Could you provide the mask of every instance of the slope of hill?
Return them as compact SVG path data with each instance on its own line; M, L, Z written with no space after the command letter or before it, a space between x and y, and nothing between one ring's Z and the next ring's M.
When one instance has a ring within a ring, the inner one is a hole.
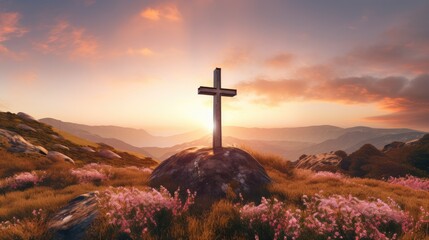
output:
M243 146L264 152L276 154L291 160L295 160L303 154L314 154L340 150L350 153L357 150L363 145L369 143L379 148L393 141L406 141L422 137L425 133L409 129L387 129L364 127L343 128L326 125L315 126L292 128L250 128L225 126L223 130L223 141L225 145ZM203 131L198 130L182 134L165 137L153 136L144 130L111 126L93 126L64 122L49 118L40 120L60 130L68 132L79 137L95 142L102 142L121 150L130 151L163 160L180 150L192 146L211 146L211 138Z
M2 129L16 133L31 144L42 146L44 148L48 151L56 151L66 155L75 161L77 165L94 162L101 163L107 163L113 165L123 165L132 164L139 166L148 166L158 164L154 160L149 157L141 158L128 153L119 151L105 144L97 144L80 139L68 133L64 137L56 132L54 130L51 126L37 121L25 119L15 114L7 112L0 112L0 129ZM107 158L98 153L102 150L109 150L119 155L122 159ZM6 143L0 141L0 147L5 148ZM92 148L93 152L85 148L89 146ZM43 158L45 156L39 156ZM81 145L83 143L86 145Z
M44 118L39 120L39 121L50 125L56 128L73 134L80 137L88 139L112 139L114 138L123 142L134 146L145 147L157 146L158 147L166 147L193 140L201 137L205 132L198 130L166 137L160 136L155 136L142 129L138 129L114 126L92 126L67 122L65 122L51 118Z
M241 147L247 149L253 149L259 152L265 153L269 153L278 155L283 156L288 156L288 153L293 151L298 148L302 148L307 147L313 144L305 142L281 141L272 141L250 140L245 140L227 136L223 138L223 146L230 146ZM180 151L190 147L197 146L203 146L212 147L212 137L208 135L204 137L197 140L176 145L171 147L165 148L150 148L144 147L140 149L150 153L154 158L162 161L166 159L172 155Z
M357 150L349 155L341 151L336 151L342 153L341 155L337 154L337 160L334 165L327 161L323 154L319 154L307 156L303 155L294 165L300 168L319 170L339 171L351 176L357 177L376 178L386 178L390 176L404 176L408 174L416 176L429 176L429 134L425 134L421 139L409 143L395 142L387 145L381 150L370 144L365 144ZM312 160L311 165L307 164L308 159ZM330 155L334 155L332 152Z
M355 131L357 128L352 128L347 130L344 134L334 139L327 140L318 144L316 144L304 149L299 149L297 152L301 154L314 154L333 151L342 150L350 153L359 149L362 145L367 144L371 144L378 148L381 148L385 145L394 141L399 141L404 142L415 139L421 138L424 134L424 133L407 129L384 129L364 128L359 131Z
M252 154L266 170L273 181L264 197L278 201L264 200L246 205L238 196L232 195L204 209L193 208L192 201L179 201L175 196L157 189L152 189L146 184L151 169L137 167L149 167L154 163L150 158L143 159L118 151L103 144L90 143L96 152L82 153L82 140L73 137L62 138L50 126L31 120L27 120L10 113L0 113L0 128L19 133L30 143L58 150L58 143L70 149L60 148L76 160L76 164L49 159L41 153L15 153L8 151L5 138L0 141L0 239L60 239L56 233L78 236L75 231L71 233L63 226L75 226L77 233L89 239L143 239L249 239L259 234L260 239L272 239L275 231L273 225L266 222L267 218L296 227L298 239L324 239L338 237L354 239L357 235L351 232L337 234L330 230L322 232L306 224L311 216L324 216L326 209L313 207L321 201L334 203L333 215L328 218L321 218L322 224L329 224L334 219L333 226L342 226L351 212L339 212L336 204L340 202L348 209L359 207L367 210L370 205L374 211L364 211L366 215L353 215L349 222L370 223L373 218L389 224L376 226L375 230L395 236L399 239L426 239L429 234L426 227L401 230L402 221L408 225L408 217L412 217L410 224L415 224L414 220L424 217L420 208L429 209L429 192L380 180L347 177L335 174L319 174L306 170L292 168L292 164L284 159L256 153ZM355 171L364 176L370 176L364 172L376 165L371 161L383 159L392 156L401 155L396 165L414 164L426 170L429 151L429 134L420 140L410 143L395 143L381 151L368 144L349 156L339 152L336 156L349 158L350 162L345 171ZM107 160L95 153L101 149L109 149L120 155L121 159ZM36 177L24 185L13 185L13 179L22 181L22 176ZM146 230L141 224L147 216L151 219ZM129 229L121 229L117 222L128 224ZM78 178L75 172L87 174L85 178ZM150 215L134 214L142 211L151 211ZM242 214L246 211L254 216L250 219ZM112 221L112 217L118 216L119 221ZM207 136L203 141L210 142L211 138ZM184 215L178 215L173 211L180 211ZM383 162L392 166L391 160ZM238 141L228 137L226 141ZM352 224L349 229L357 229ZM279 145L292 143L280 142ZM332 157L325 154L325 159ZM91 210L98 209L97 214ZM101 164L86 164L96 162Z

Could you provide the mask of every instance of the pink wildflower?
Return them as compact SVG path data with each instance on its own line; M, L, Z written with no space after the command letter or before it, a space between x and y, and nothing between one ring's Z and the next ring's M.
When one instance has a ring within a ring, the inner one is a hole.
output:
M398 178L391 177L386 181L393 184L396 184L419 190L429 191L429 179L421 178L416 177L411 175L407 175L406 177L402 177Z
M73 169L69 172L73 175L77 177L79 182L82 183L86 183L96 181L103 181L107 179L107 176L100 170L90 168L84 169L86 168L80 168L76 169Z
M183 204L179 197L179 190L176 191L173 196L162 186L160 190L152 189L149 191L142 191L135 188L130 188L121 187L117 188L111 188L107 190L101 195L100 200L101 205L107 212L107 216L111 224L119 227L121 232L130 233L129 229L137 229L141 234L145 234L151 227L157 227L156 215L162 211L166 211L171 213L173 217L179 216L188 211L189 207L193 204L196 193L192 194L189 190L187 191L188 195L186 200Z
M263 198L262 197L261 204L257 205L253 203L247 204L243 206L239 209L242 220L246 221L249 227L255 234L255 239L259 239L258 229L259 231L261 228L268 227L273 233L273 239L289 238L294 239L298 238L300 234L300 222L301 214L299 210L292 211L292 210L286 208L284 203L280 202L276 199L270 200Z
M41 182L42 182L44 178L45 172L41 172L37 173L34 171L32 172L24 172L18 173L11 177L6 178L1 184L0 182L0 188L3 188L18 189L36 185Z

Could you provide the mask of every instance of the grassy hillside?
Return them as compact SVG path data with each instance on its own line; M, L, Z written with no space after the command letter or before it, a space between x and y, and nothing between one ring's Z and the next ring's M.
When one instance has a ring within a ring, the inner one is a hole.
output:
M99 143L95 143L81 139L71 134L59 131L55 131L51 126L35 121L29 121L21 118L16 115L17 114L0 112L0 129L12 131L19 134L32 144L41 146L50 151L59 151L73 159L78 167L89 163L103 163L115 166L123 166L132 165L142 167L158 164L154 160L148 157L138 157L129 153L115 150L115 149L105 144ZM107 159L100 156L96 153L93 153L82 150L83 146L91 146L96 152L102 149L108 149L113 151L120 155L122 159ZM20 128L18 124L24 124L36 130L37 131L29 131ZM69 148L68 150L60 149L55 145L60 144ZM39 156L30 156L33 157L40 157L46 160L46 158Z
M339 166L341 171L343 171L349 175L359 177L377 178L379 179L391 176L404 176L407 174L424 177L429 176L429 135L425 135L423 138L411 144L398 143L396 147L382 151L369 144L364 145L358 150L343 159Z
M73 143L79 145L95 147L96 147L100 146L98 144L93 142L76 136L71 134L68 132L64 131L54 128L52 128L54 132L58 133L61 136L65 139L68 140Z
M142 173L140 169L129 167L101 167L101 171L108 171L110 176L107 180L81 183L75 179L70 179L68 171L72 166L62 163L51 165L47 168L41 160L30 159L35 162L34 168L47 171L48 180L36 186L8 192L0 197L0 221L9 220L14 217L21 219L22 224L6 230L0 239L9 239L11 235L19 239L26 239L26 236L36 235L34 239L45 239L50 237L44 221L54 214L63 205L69 200L78 195L87 192L96 190L102 193L111 186L135 187L143 191L148 191L147 182L148 172ZM416 219L422 214L420 208L429 209L429 192L389 183L384 181L362 178L349 178L338 175L318 175L308 170L293 169L291 164L283 160L279 157L260 154L253 152L253 156L265 167L269 176L273 179L273 183L269 188L269 199L275 198L284 203L284 207L292 209L305 209L303 196L314 196L318 193L328 197L337 194L343 196L351 195L362 200L379 199L384 202L388 202L392 199L404 210ZM154 216L157 226L150 226L148 231L143 234L138 232L124 233L118 227L108 223L108 218L104 214L98 217L92 227L88 230L87 239L127 239L129 235L136 239L249 239L256 232L264 239L269 239L272 233L264 231L270 227L262 226L249 228L246 221L240 216L240 210L243 206L238 198L231 197L221 201L203 211L191 209L184 214L177 217L164 212ZM26 155L16 156L3 151L1 159L5 161L26 162L30 161ZM402 239L429 239L424 230L420 230L413 234L408 233L400 235ZM325 239L307 230L301 233L300 239ZM43 221L32 216L32 211L39 208L43 210L44 214ZM55 181L64 181L63 185L55 185ZM1 168L9 168L5 163ZM107 210L101 208L102 212Z
M393 239L396 233L399 239L429 239L429 214L422 210L429 210L429 179L413 180L412 184L401 183L402 180L389 181L365 178L352 178L336 173L317 173L307 170L293 168L293 164L280 157L252 152L253 156L262 164L273 181L264 199L256 203L248 203L234 194L228 194L227 198L203 209L193 207L193 195L188 195L188 199L176 197L161 189L152 189L148 187L148 179L155 162L148 158L144 159L111 149L122 156L122 159L106 160L96 155L78 151L82 143L67 137L54 139L51 134L56 134L51 128L43 124L25 121L10 113L0 113L0 127L18 132L33 143L43 145L49 150L57 143L68 146L71 150L66 153L76 160L76 165L67 162L51 160L40 154L10 153L0 145L0 239L53 239L53 234L48 227L50 219L70 200L83 193L97 191L99 214L91 226L86 232L86 239L256 239L284 239L324 239L330 238L354 239L359 235L363 239L383 239L380 234L385 234L386 239ZM24 122L37 130L37 133L27 132L17 128L15 124ZM380 156L378 152L369 147L355 159L368 156ZM98 143L97 149L110 147ZM426 152L422 151L420 156L424 159ZM194 198L198 200L198 192Z
M51 214L67 203L71 199L85 192L104 189L110 186L140 186L145 185L148 177L149 167L154 167L157 163L153 159L141 156L139 157L126 152L118 151L102 143L97 144L81 139L70 134L54 130L50 126L34 121L22 119L15 114L0 112L0 129L5 129L19 134L34 145L40 145L49 150L59 151L74 159L75 165L68 162L48 159L46 155L35 153L11 153L6 148L5 142L0 142L0 195L0 222L15 218L25 218L31 216L34 209L43 209L47 215ZM94 167L84 170L90 173L100 173L109 177L92 183L82 182L78 175L73 175L71 170L78 170L85 166L90 166L95 163ZM121 156L121 159L109 159L96 154L99 149L109 149ZM44 180L36 183L30 181L22 183L32 176ZM36 130L35 132L20 128L18 124L25 124ZM88 145L93 148L96 152L87 152L80 148ZM54 144L62 144L70 149L59 149ZM9 238L2 238L0 233L0 239L11 239ZM12 186L14 182L17 186Z

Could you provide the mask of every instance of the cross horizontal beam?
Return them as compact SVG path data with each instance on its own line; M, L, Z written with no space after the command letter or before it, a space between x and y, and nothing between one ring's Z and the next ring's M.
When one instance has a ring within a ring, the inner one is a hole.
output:
M219 94L222 96L232 97L236 95L237 95L237 90L233 89L229 89L223 88L219 89L210 87L199 87L198 90L198 94L207 95L214 95Z

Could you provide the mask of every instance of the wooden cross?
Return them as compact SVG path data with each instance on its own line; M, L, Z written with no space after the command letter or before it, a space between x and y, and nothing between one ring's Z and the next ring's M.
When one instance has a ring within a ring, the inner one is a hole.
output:
M211 95L214 97L213 106L213 151L218 151L222 149L222 139L221 116L221 96L233 97L237 94L237 90L233 89L229 89L221 88L221 69L217 67L214 71L214 87L204 87L202 86L198 88L198 94L207 95Z

